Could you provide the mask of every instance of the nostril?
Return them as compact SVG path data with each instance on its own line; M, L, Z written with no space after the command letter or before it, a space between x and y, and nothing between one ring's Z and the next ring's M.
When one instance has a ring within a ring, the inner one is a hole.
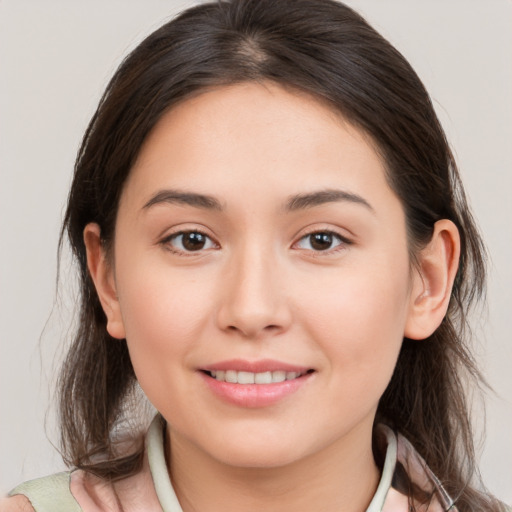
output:
M283 328L276 324L269 324L271 325L264 326L261 330L256 327L248 326L247 325L245 329L234 325L228 325L226 330L239 333L247 337L251 337L256 336L258 331L261 332L274 332L278 331Z

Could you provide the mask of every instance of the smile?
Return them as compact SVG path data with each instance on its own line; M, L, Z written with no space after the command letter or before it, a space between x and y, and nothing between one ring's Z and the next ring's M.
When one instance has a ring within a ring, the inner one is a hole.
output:
M262 385L282 382L296 379L308 372L299 372L279 370L273 371L268 371L256 373L247 371L227 370L213 370L206 373L218 381L244 385L253 384L262 384Z
M198 372L207 388L217 397L226 403L243 408L263 408L273 405L290 398L301 389L306 388L315 380L316 370L302 366L292 365L281 361L271 360L263 360L250 362L242 360L232 360L215 363L208 367L204 367Z

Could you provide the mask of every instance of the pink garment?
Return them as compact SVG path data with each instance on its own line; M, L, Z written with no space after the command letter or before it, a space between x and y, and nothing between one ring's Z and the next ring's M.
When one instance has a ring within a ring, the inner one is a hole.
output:
M107 482L89 473L79 470L47 477L23 484L12 491L10 495L23 494L29 498L36 512L182 512L167 471L164 448L165 422L158 416L153 420L146 437L146 450L142 469L137 474L113 483ZM383 425L379 425L376 432L377 449L384 455L384 463L380 483L366 512L410 512L409 499L400 489L408 488L409 482L420 488L427 498L428 503L424 505L414 502L416 512L457 512L457 510L437 479L409 442L402 436Z
M79 470L72 472L70 479L70 491L84 512L161 512L162 508L158 499L151 474L147 457L145 457L142 470L137 474L114 483L109 484L89 473Z

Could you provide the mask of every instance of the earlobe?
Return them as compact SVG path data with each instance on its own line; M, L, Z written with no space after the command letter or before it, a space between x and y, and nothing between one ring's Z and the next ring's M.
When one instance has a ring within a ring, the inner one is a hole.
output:
M458 230L454 223L446 219L436 222L431 240L418 256L418 267L413 278L412 291L410 301L409 311L404 334L407 338L419 340L429 337L441 323L447 311L454 281L457 271L460 253L460 238Z
M115 338L121 339L125 338L125 332L120 307L119 300L117 295L113 269L108 261L105 249L102 244L100 227L94 223L89 223L85 228L83 234L87 257L87 263L90 275L93 281L104 312L107 318L107 330L110 335Z

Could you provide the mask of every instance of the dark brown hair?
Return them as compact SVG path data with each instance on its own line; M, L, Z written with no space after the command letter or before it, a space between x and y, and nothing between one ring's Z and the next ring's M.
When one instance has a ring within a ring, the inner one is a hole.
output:
M470 420L464 390L467 378L478 381L479 375L467 345L467 314L471 305L483 293L485 273L482 244L470 213L452 154L424 86L404 57L349 7L331 0L224 0L191 8L147 37L124 61L109 84L85 134L78 156L61 238L67 234L79 267L81 286L81 305L78 329L62 370L61 381L61 413L63 452L68 463L108 478L121 478L139 469L141 446L121 458L113 441L120 422L136 413L130 407L136 381L125 341L114 340L106 332L106 320L87 269L83 233L86 223L97 222L107 249L114 236L117 209L123 185L146 137L164 113L177 103L209 87L249 81L271 81L308 93L325 102L373 139L386 164L389 183L401 200L406 213L411 258L430 239L435 221L448 218L457 225L461 238L461 259L447 315L438 329L426 342L404 341L394 375L379 404L376 421L384 422L405 435L416 447L463 512L497 508L493 501L470 486L475 460Z

